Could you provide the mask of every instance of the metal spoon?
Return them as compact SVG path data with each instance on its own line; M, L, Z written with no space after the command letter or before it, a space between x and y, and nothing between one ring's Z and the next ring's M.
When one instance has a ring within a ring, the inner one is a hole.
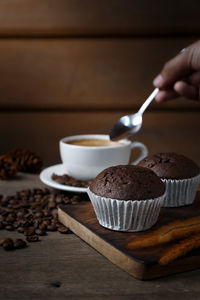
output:
M134 134L139 131L142 125L142 116L144 112L149 105L156 96L158 94L159 90L158 88L155 88L153 92L151 94L146 100L141 107L137 113L129 115L124 115L126 116L121 117L117 123L115 123L110 132L110 139L112 140L116 140L127 137Z

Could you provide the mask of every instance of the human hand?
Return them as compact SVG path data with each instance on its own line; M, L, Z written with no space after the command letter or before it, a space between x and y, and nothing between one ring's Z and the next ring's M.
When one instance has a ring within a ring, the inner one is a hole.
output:
M164 66L160 74L154 79L153 84L160 89L160 90L155 99L158 102L162 102L182 96L191 99L196 100L200 100L200 40L189 46L172 59L167 62Z

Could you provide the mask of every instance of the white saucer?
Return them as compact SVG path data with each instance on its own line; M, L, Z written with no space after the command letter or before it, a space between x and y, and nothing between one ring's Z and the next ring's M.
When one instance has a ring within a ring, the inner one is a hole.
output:
M40 174L40 180L45 184L53 188L66 191L74 192L83 193L87 192L87 188L81 187L77 187L66 185L60 184L53 180L51 177L53 173L60 175L66 174L66 171L64 171L63 164L57 164L44 169Z

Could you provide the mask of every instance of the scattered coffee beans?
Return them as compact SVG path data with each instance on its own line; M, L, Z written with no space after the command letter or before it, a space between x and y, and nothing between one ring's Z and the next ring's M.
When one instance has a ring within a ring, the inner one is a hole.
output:
M90 182L88 181L81 181L77 180L70 176L66 174L62 175L58 175L54 173L52 175L52 179L57 182L61 184L66 185L78 187L85 187L87 188L89 186Z
M2 245L7 242L12 242L12 239L8 238L4 238L0 240L0 246L4 246Z
M13 239L9 238L4 238L0 240L0 247L1 245L4 249L5 250L9 251L12 250L19 249L27 247L27 245L25 241L21 239L16 239L14 242Z
M0 229L5 229L9 231L13 231L15 230L22 234L26 237L26 241L30 243L39 241L39 236L43 236L47 234L47 231L57 231L63 234L70 233L72 232L58 221L57 206L61 204L74 205L82 201L87 201L88 199L86 194L81 196L68 193L55 193L46 188L40 189L41 188L28 189L17 192L14 196L6 196L0 195ZM12 239L7 239L4 241L0 240L0 246L7 250L17 249L26 247L26 242L20 239L16 240L14 243Z
M39 237L37 235L33 235L31 236L27 236L26 239L29 243L34 242L38 242L39 241Z
M21 239L16 239L14 243L14 247L15 249L19 249L27 247L27 245L25 241Z
M12 239L8 238L7 238L2 245L2 246L4 249L5 250L9 251L14 249L14 244Z

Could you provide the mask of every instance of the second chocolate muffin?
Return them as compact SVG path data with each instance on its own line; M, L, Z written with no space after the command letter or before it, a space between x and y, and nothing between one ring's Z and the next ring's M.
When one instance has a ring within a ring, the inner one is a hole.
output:
M156 173L160 178L167 179L185 179L194 177L200 173L200 170L198 166L195 162L188 158L183 155L170 152L172 153L159 153L152 155L150 155L143 159L138 165L139 166L145 167L150 169Z
M170 152L172 153L159 153L152 155L150 155L143 159L138 165L144 167L148 168L156 173L162 180L166 186L166 196L163 203L163 207L171 207L182 206L191 204L194 200L197 188L200 182L200 168L195 162L188 158L183 155Z

